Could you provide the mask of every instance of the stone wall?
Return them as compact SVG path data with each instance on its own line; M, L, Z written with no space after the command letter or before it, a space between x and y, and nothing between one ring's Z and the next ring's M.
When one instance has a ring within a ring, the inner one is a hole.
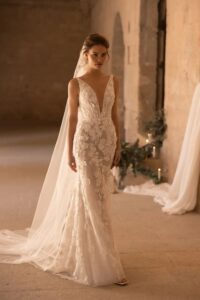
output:
M0 59L0 124L26 124L30 122L45 124L49 123L58 124L61 119L66 101L67 93L67 81L71 78L84 37L90 32L98 32L104 34L109 40L111 45L110 50L111 58L105 71L112 72L120 77L121 89L120 93L122 124L126 141L134 141L138 136L138 119L139 113L142 108L144 119L147 112L145 101L150 98L152 107L155 96L155 76L156 44L157 0L151 0L147 2L143 0L79 0L35 0L14 0L0 1L0 42L1 46ZM165 80L165 107L168 126L167 138L162 149L162 159L168 170L168 179L172 181L178 160L192 98L195 87L200 78L200 0L167 0L167 26Z
M0 43L1 47L0 56L0 124L6 128L12 126L34 124L59 124L65 107L67 95L67 82L72 77L75 66L83 40L89 29L89 18L87 14L87 10L83 3L78 0L28 0L2 0L0 3Z
M157 41L158 21L158 17L157 0L152 0L148 1L144 0L140 0L140 25L139 48L139 96L138 101L139 105L138 118L138 129L139 133L144 134L144 124L149 121L153 119L155 109L156 101L156 83L157 61Z
M128 0L124 1L118 0L100 0L96 1L92 1L91 14L91 32L98 32L104 34L109 39L111 46L110 48L111 58L106 71L112 72L120 77L121 86L120 87L122 92L121 96L124 108L124 121L125 137L126 141L134 141L137 137L138 97L139 75L139 42L140 26L139 22L140 10L140 0ZM119 30L116 30L116 26L121 27L120 36L121 34L120 40L122 49L119 49L123 55L119 55L117 60L115 53L117 46L116 40L117 38L116 34L119 34Z
M166 51L165 98L165 106L167 117L168 128L167 139L164 144L163 155L163 159L168 169L169 180L172 181L177 164L182 143L192 98L196 84L200 81L200 0L181 0L167 0L167 32Z
M138 123L137 119L140 112L145 120L145 113L150 115L155 99L156 52L157 16L157 10L158 0L145 1L141 0L128 1L112 0L108 1L104 0L92 1L91 31L97 31L106 35L111 42L111 48L114 47L115 17L119 16L121 21L124 46L124 57L121 57L124 63L123 78L121 78L123 93L123 98L125 109L125 136L127 141L133 141L137 136L141 137L138 131ZM189 110L194 90L197 83L200 79L200 57L199 53L200 45L200 0L185 0L181 1L177 0L167 0L167 24L166 47L165 78L165 107L168 126L167 138L164 143L162 151L162 160L168 171L167 175L170 181L172 181L178 160L187 120ZM117 72L118 67L116 60L114 68L111 61L107 70Z

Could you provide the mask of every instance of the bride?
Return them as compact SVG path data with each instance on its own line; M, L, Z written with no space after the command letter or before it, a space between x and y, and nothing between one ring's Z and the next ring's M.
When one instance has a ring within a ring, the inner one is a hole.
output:
M108 57L109 43L106 38L99 34L90 34L84 41L73 77L68 84L68 98L59 133L40 194L35 213L31 226L23 230L0 230L0 262L17 264L24 263L29 263L42 270L50 272L64 278L88 285L97 286L112 284L127 285L127 281L113 237L110 209L110 199L112 188L112 174L111 169L118 164L120 156L120 149L118 111L119 82L116 76L104 74L101 70Z

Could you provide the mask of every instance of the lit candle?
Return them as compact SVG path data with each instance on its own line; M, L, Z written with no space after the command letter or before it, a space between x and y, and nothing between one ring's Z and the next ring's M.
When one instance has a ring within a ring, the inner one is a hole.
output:
M151 144L152 140L152 133L148 133L147 136L148 134L148 139Z
M152 155L154 159L156 156L156 146L153 146Z
M149 139L146 139L146 144L150 143L149 142Z
M160 182L161 178L161 168L158 168L158 179Z

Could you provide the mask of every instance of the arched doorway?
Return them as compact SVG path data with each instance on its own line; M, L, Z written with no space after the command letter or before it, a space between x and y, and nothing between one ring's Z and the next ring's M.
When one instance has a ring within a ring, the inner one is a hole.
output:
M115 17L114 24L113 32L112 51L112 60L111 65L112 73L119 77L120 83L120 90L119 101L120 105L119 109L120 119L120 135L121 141L124 141L125 139L124 117L125 113L124 100L124 57L125 51L123 33L121 18L119 13L117 13Z
M164 107L164 91L165 81L164 83L165 77L164 79L165 73L165 58L166 38L166 0L159 0L158 5L158 22L157 43L157 66L156 87L156 110L163 109Z
M154 116L156 110L164 109L164 84L165 62L165 51L166 29L166 0L158 0L153 2L144 0L141 0L140 5L140 38L139 61L139 108L138 129L141 135L145 133L145 123L151 120Z

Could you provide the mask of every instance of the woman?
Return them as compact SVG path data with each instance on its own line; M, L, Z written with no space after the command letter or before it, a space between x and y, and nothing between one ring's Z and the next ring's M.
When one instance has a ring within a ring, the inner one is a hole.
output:
M112 74L108 76L100 71L108 56L109 43L104 37L98 34L90 34L85 40L81 50L74 76L68 83L68 99L59 134L38 202L32 225L24 231L0 230L0 262L11 263L17 263L28 262L43 270L51 272L61 277L73 280L87 285L96 286L106 285L114 283L125 286L127 282L113 238L110 214L110 199L112 183L111 168L118 163L120 156L120 147L117 108L118 104L119 84L117 78Z

